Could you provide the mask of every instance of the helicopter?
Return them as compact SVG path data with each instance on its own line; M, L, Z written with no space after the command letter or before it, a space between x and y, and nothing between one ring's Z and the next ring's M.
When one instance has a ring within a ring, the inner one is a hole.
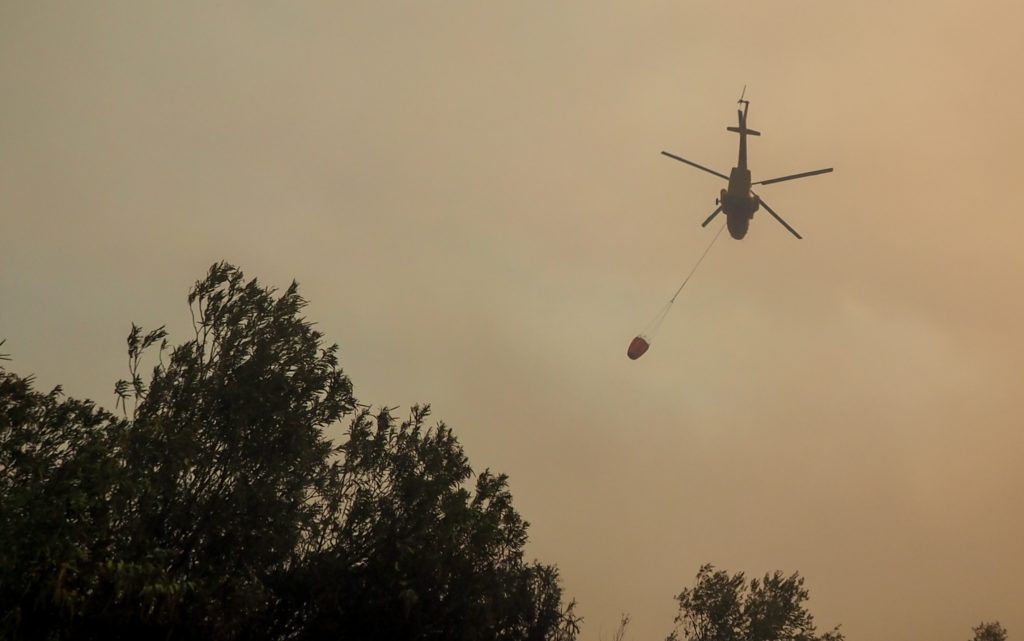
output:
M721 212L725 212L730 235L735 239L742 239L746 234L753 215L761 206L799 240L803 237L775 212L760 196L751 190L752 185L765 185L832 172L833 168L822 169L754 182L751 182L751 173L747 166L747 136L761 136L760 132L747 127L747 115L750 100L745 100L745 86L737 104L743 105L742 110L738 109L738 127L727 127L728 131L738 133L740 137L738 163L731 171L729 176L669 152L661 151L663 155L717 176L728 181L728 189L721 189L720 196L715 200L718 206L702 224L704 228Z

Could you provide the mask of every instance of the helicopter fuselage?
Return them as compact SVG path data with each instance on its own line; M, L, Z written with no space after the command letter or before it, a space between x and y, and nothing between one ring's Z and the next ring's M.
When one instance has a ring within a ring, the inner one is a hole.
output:
M739 134L740 140L737 166L732 169L728 181L728 188L721 191L720 202L723 211L727 217L727 224L731 236L735 239L741 239L746 235L750 221L754 213L759 207L759 203L756 197L751 193L751 173L747 166L747 134L760 135L760 133L746 127L746 112L747 102L743 111L738 111L738 127L728 127L729 130Z
M751 175L749 170L744 167L734 167L730 174L728 189L721 190L719 201L727 218L727 225L731 236L735 239L742 239L747 233L750 221L755 211L759 209L758 199L751 192Z

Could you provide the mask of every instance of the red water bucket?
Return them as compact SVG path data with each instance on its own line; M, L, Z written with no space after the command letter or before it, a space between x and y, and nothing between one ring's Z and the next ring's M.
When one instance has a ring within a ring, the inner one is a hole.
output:
M649 348L650 344L645 337L637 335L631 342L626 353L631 360L635 360L642 356Z

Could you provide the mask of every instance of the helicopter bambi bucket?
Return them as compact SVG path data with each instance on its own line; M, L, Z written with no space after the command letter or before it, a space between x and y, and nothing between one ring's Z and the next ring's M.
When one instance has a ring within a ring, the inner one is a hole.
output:
M631 360L635 360L641 357L650 348L650 342L644 335L637 335L631 342L627 350L627 355Z

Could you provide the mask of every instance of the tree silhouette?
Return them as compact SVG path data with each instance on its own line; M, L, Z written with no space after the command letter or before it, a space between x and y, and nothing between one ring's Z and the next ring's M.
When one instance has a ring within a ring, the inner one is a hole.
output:
M970 641L1007 641L1007 630L997 621L993 622L983 622L973 628L974 635Z
M146 333L134 325L128 339L130 378L115 385L123 418L100 409L92 403L34 391L32 381L0 368L0 611L6 638L325 639L447 639L570 640L579 632L572 602L564 603L556 567L523 560L528 525L514 510L506 476L484 471L475 476L457 439L442 422L428 427L429 406L414 406L406 420L397 419L387 407L374 411L356 402L350 381L338 366L337 353L301 315L305 304L295 283L280 295L221 262L189 291L195 337L171 348L163 327ZM331 443L323 431L347 416L350 424L342 443ZM147 378L140 373L143 356L156 347L158 363Z
M788 577L777 571L760 579L754 578L747 582L742 572L731 575L708 564L701 567L697 575L695 587L685 589L676 597L679 607L675 621L677 626L668 637L668 641L841 641L845 638L837 628L820 635L816 634L813 617L804 605L809 593L803 586L804 579L795 573Z

